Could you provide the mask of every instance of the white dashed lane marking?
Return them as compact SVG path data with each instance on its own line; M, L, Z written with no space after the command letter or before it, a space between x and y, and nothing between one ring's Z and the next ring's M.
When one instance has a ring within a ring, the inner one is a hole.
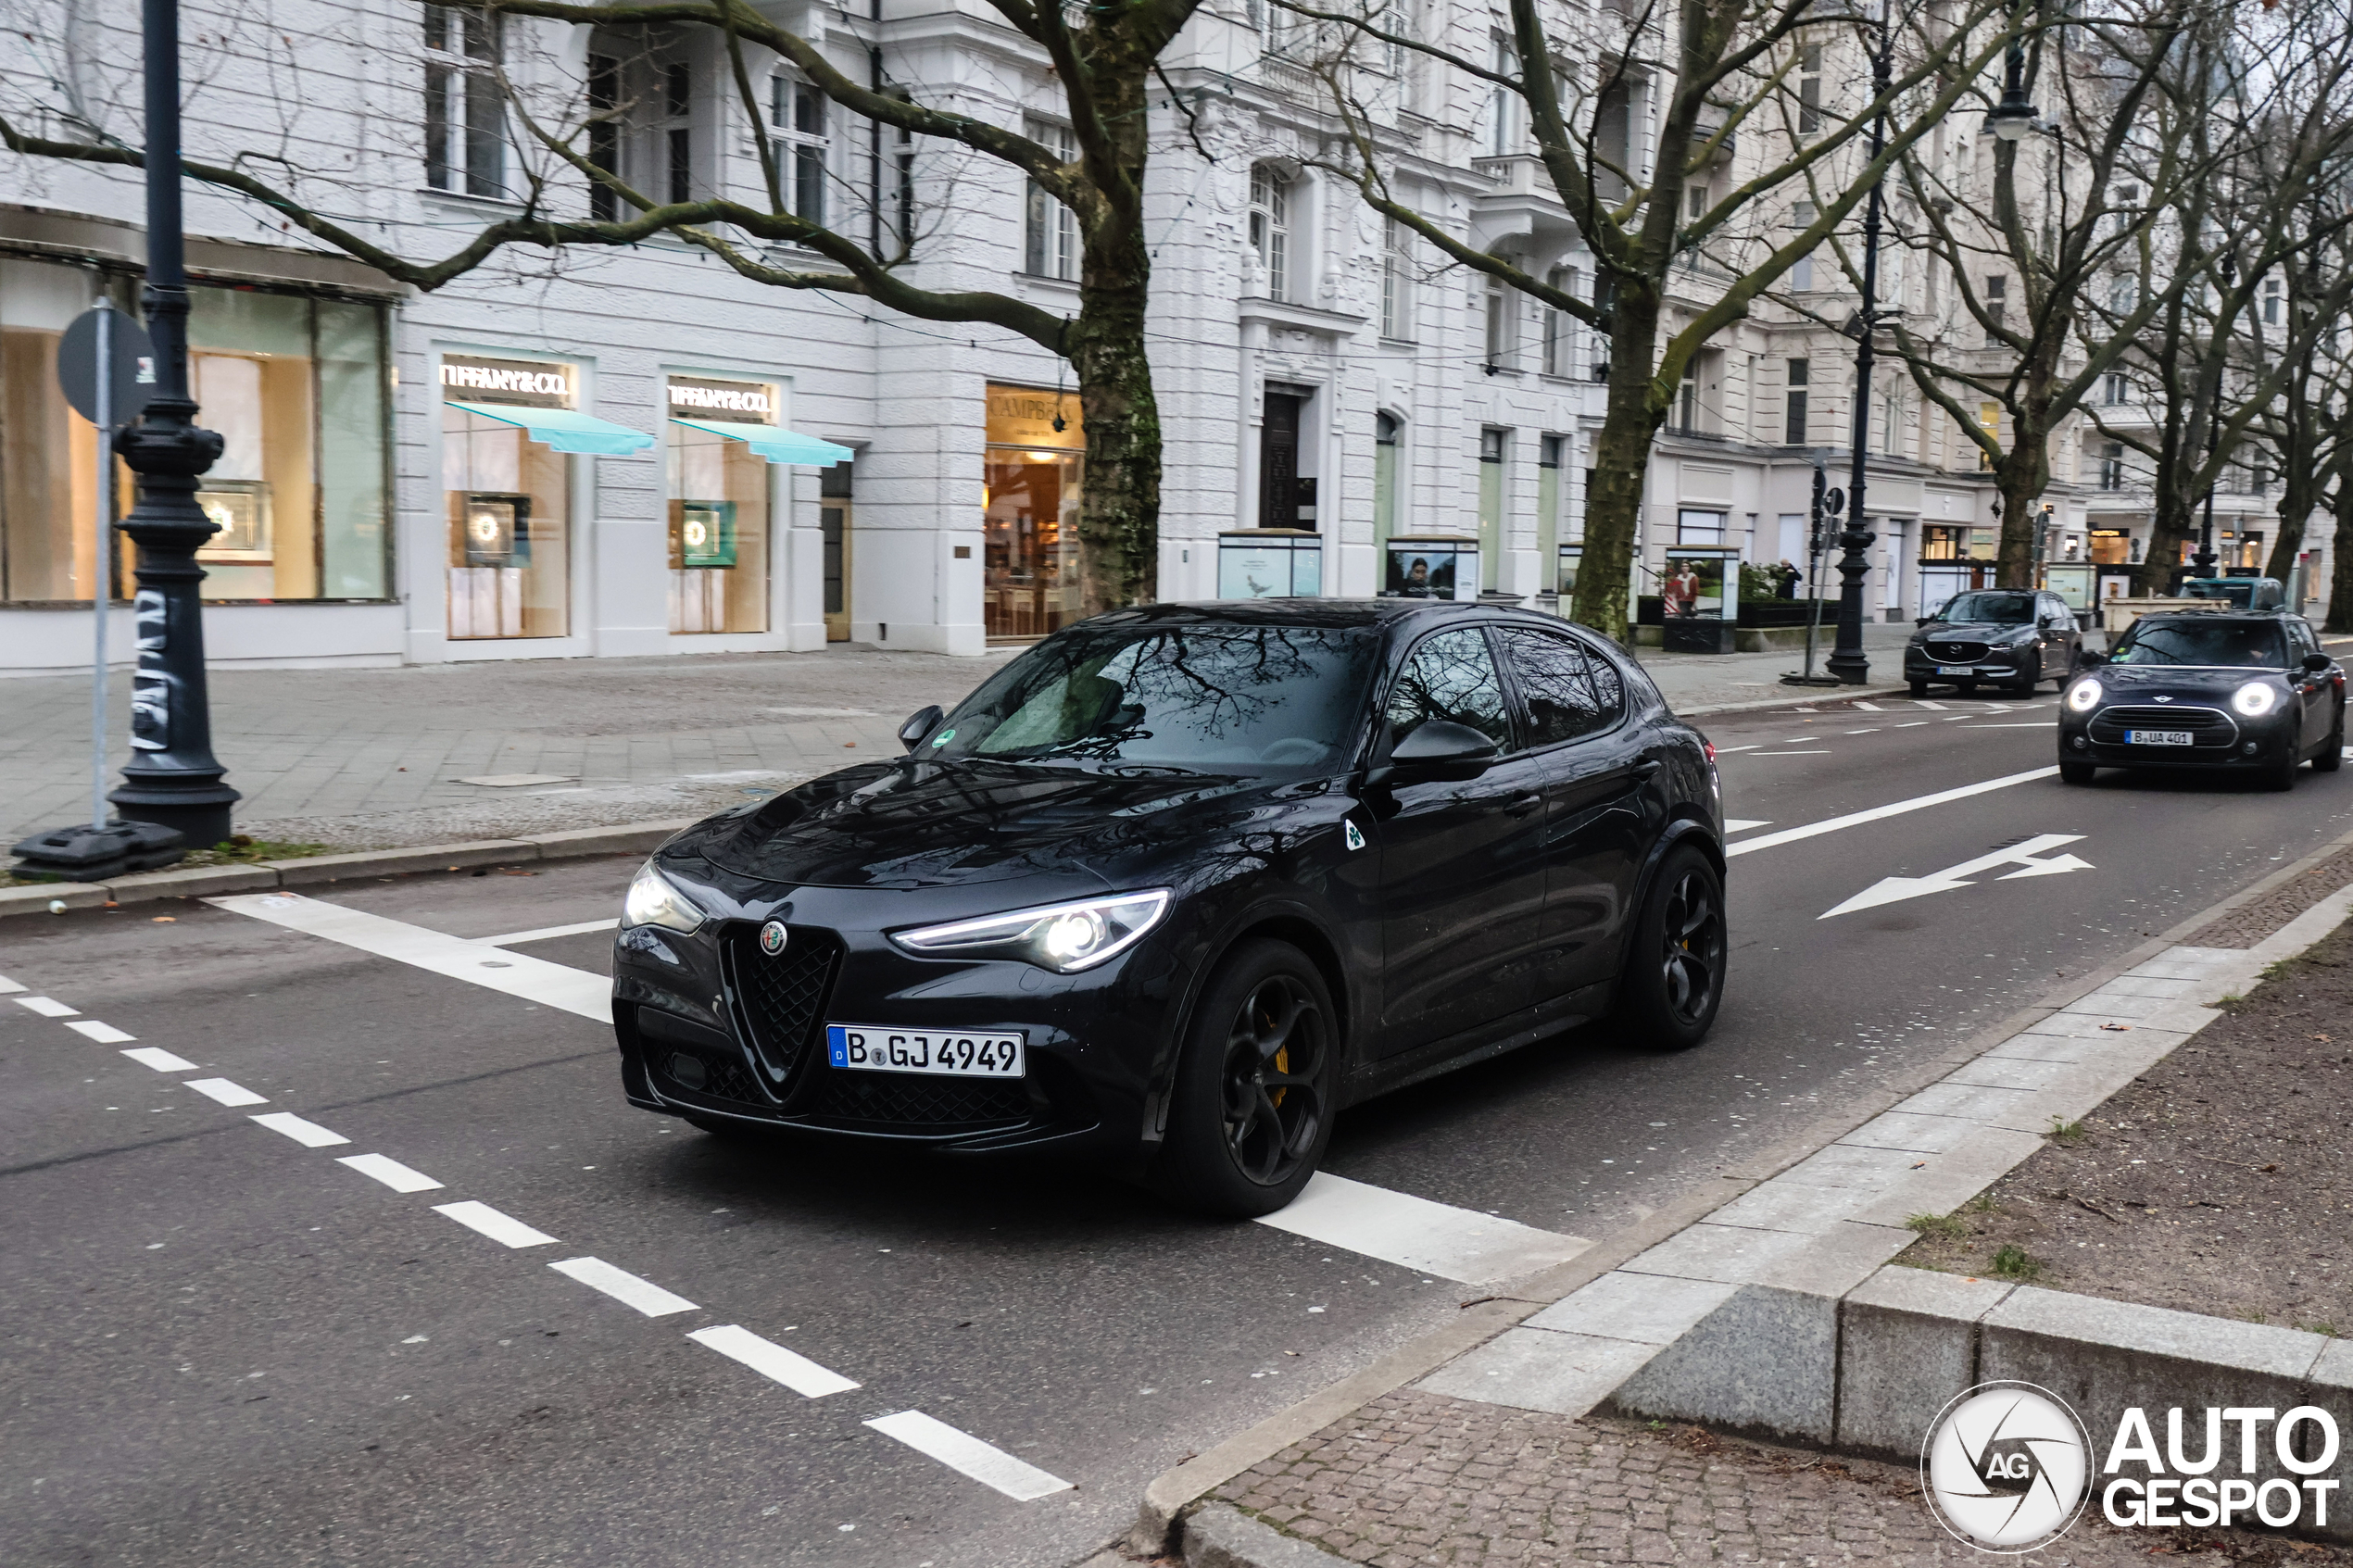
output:
M553 1244L557 1239L484 1203L469 1200L434 1206L434 1210L510 1248Z
M606 1294L650 1317L697 1310L697 1304L592 1256L552 1262L548 1267Z
M375 1180L397 1192L407 1193L441 1188L443 1184L380 1153L340 1157L338 1162Z
M1071 1484L918 1411L906 1411L864 1422L867 1425L1017 1500L1027 1501L1072 1487Z
M0 976L0 995L12 995L25 991L28 987L6 976Z
M1763 826L1769 825L1769 820L1750 820L1730 819L1724 822L1724 832L1730 834L1742 832Z
M351 1142L349 1138L293 1113L279 1112L255 1115L250 1119L261 1126L283 1135L306 1148L313 1148L343 1145Z
M182 1080L184 1085L224 1106L233 1107L267 1103L267 1098L255 1093L225 1078Z
M68 1023L66 1027L96 1043L103 1044L119 1044L136 1040L136 1036L102 1022L85 1020Z
M157 1047L144 1047L122 1051L120 1055L159 1073L178 1073L196 1070L197 1065L169 1051Z
M19 996L13 998L19 1005L45 1018L61 1018L78 1016L78 1010L44 996Z
M740 1326L732 1324L695 1330L686 1336L808 1398L815 1399L855 1389L861 1385Z
M299 895L275 893L226 896L204 900L218 907L438 973L604 1022L610 1022L610 981L601 975Z
M1318 1172L1290 1207L1257 1221L1270 1227L1465 1284L1488 1284L1507 1280L1568 1261L1594 1244L1585 1238L1541 1230L1495 1216L1442 1204Z

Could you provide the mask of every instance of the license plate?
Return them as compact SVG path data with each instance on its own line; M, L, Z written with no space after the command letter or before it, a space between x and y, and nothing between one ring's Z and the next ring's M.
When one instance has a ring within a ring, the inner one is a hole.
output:
M826 1030L829 1062L836 1069L990 1078L1025 1077L1024 1035L1018 1033L972 1033L950 1031L913 1031L886 1026L828 1024Z
M1969 676L1974 673L1973 667L1941 665L1936 667L1937 673L1942 675L1961 676Z
M2127 743L2135 745L2192 746L2196 743L2191 732L2133 730L2126 733Z

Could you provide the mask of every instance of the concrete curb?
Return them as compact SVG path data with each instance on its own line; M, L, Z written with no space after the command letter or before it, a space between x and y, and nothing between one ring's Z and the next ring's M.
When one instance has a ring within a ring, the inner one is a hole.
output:
M627 853L648 853L698 817L632 823L505 839L359 852L238 865L167 870L132 874L103 884L62 883L0 888L0 915L52 913L55 901L73 909L283 887L312 886L343 880Z
M1187 1568L1353 1568L1353 1564L1298 1537L1288 1536L1222 1503L1202 1510L1185 1520L1182 1537L1182 1556Z
M1921 1418L1975 1382L2013 1376L2060 1391L2096 1431L2129 1404L2320 1405L2353 1427L2353 1345L2314 1335L1886 1265L1912 1238L1906 1218L1957 1208L2037 1150L2050 1115L2079 1116L2108 1098L2219 1014L2165 993L2168 982L2229 990L2324 937L2353 911L2350 884L2250 949L2180 949L2179 941L2353 846L2349 833L2198 912L1953 1048L1859 1122L1845 1112L1688 1195L1630 1230L1466 1311L1491 1311L1408 1343L1366 1369L1154 1478L1124 1549L1149 1559L1181 1542L1192 1564L1190 1519L1224 1512L1286 1547L1317 1549L1202 1499L1235 1475L1403 1386L1578 1417L1594 1409L1684 1420L1908 1461L1917 1460ZM1907 1166L1901 1179L1865 1187L1843 1216L1786 1231L1809 1206L1790 1195L1868 1180L1853 1162ZM1937 1151L1847 1143L1856 1134L1894 1118L1912 1134L1944 1122L1975 1135ZM1218 1528L1218 1568L1278 1560L1239 1555L1256 1537ZM2067 1060L2112 1033L2135 1044L2108 1061ZM2142 977L2174 952L2204 955L2199 973ZM2110 1022L2109 999L2133 1017L2125 1031L2105 1031L2078 1009ZM1970 1106L1971 1090L2018 1094L2018 1103ZM1904 1109L1942 1090L1944 1105Z

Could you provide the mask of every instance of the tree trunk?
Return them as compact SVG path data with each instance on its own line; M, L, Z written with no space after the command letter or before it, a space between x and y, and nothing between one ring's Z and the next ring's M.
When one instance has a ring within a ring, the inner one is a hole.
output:
M2004 588L2029 589L2036 587L2034 546L2042 518L2036 503L2043 495L2047 478L2046 438L2042 433L2031 433L2022 420L2014 425L2012 447L2003 459L1996 479L2002 507L1996 583Z
M1140 234L1089 247L1080 315L1070 330L1067 349L1076 375L1086 443L1078 534L1079 617L1090 617L1156 597L1162 450L1161 422L1143 332L1149 263ZM1118 281L1099 286L1090 281L1100 273Z
M2335 525L2331 549L2333 558L2330 598L2325 625L2326 630L2333 633L2353 633L2353 553L2347 546L2353 544L2353 528L2347 528L2347 514L2353 514L2353 498L2340 494L2334 512Z
M1629 646L1632 641L1630 592L1635 554L1641 535L1642 503L1653 440L1666 411L1655 389L1656 310L1645 306L1642 283L1623 290L1613 304L1610 371L1604 420L1594 442L1592 476L1587 493L1583 549L1572 602L1572 620Z
M2300 552L2315 498L2305 487L2291 482L2285 489L2278 511L2280 524L2266 569L2266 574L2285 583Z

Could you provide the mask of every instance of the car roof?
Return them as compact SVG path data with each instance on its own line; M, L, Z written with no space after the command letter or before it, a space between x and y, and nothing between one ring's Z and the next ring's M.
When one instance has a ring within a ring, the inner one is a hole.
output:
M2280 625L2289 615L2284 608L2268 610L2224 612L2161 611L2143 615L2134 624L2142 624L2153 621L2174 623L2217 623L2237 625Z
M1274 598L1164 602L1114 612L1100 619L1107 621L1152 622L1156 621L1218 622L1239 625L1275 625L1383 627L1417 620L1434 620L1478 615L1502 615L1544 624L1564 625L1560 618L1531 611L1509 603L1398 598Z

